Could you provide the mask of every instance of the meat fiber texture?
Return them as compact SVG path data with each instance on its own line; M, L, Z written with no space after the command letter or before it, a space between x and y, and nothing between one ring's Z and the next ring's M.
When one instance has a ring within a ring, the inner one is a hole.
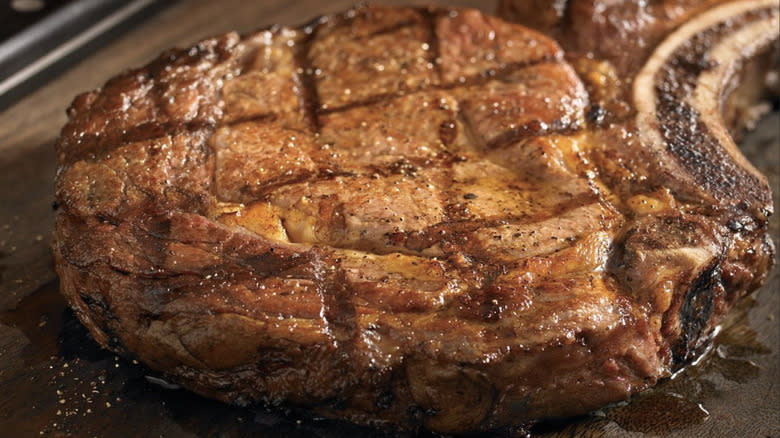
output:
M701 180L675 153L646 147L635 119L608 114L609 129L590 95L598 90L584 83L555 41L537 32L473 10L361 7L296 28L276 27L244 36L231 33L167 52L144 67L128 71L74 100L57 146L55 258L63 295L101 346L140 361L195 393L234 404L298 405L326 417L400 429L458 433L517 427L537 419L581 414L643 390L692 360L706 345L715 326L740 297L759 286L770 264L773 250L765 231L772 208L765 182L728 160L726 171L706 160L706 171L740 175L754 187L724 196L718 179Z

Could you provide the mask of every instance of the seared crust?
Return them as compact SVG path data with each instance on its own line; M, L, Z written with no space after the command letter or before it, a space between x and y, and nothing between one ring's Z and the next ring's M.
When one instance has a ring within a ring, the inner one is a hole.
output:
M74 101L57 147L60 164L56 180L57 212L54 253L63 293L100 345L144 362L198 393L233 403L290 403L351 421L451 433L510 427L535 419L580 414L640 391L692 359L736 299L761 284L773 251L766 234L768 208L745 208L703 184L695 196L681 189L687 181L657 170L631 119L604 130L586 130L590 95L556 43L537 32L470 10L365 8L321 19L300 29L278 27L242 37L232 34L206 40L189 49L170 51L143 68L126 72ZM768 199L768 187L759 186L756 199Z

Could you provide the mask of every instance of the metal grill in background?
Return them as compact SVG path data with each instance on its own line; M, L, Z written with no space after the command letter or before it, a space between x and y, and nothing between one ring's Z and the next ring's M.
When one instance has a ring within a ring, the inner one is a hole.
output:
M41 84L62 72L74 62L171 2L162 0L137 0L127 1L105 0L5 0L0 3L0 110L4 109Z

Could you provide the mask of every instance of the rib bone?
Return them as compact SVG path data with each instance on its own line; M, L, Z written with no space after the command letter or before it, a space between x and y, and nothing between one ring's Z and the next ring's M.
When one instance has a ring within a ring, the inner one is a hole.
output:
M706 177L708 163L683 158L674 148L699 148L703 144L694 141L687 145L677 144L664 136L664 118L683 124L681 130L700 133L719 149L700 154L695 150L691 155L721 155L726 161L711 161L712 165L725 174L732 181L742 182L748 180L755 185L767 186L767 179L751 165L739 151L721 116L721 107L728 92L728 84L749 60L768 48L777 40L780 29L777 0L752 0L728 3L701 14L667 37L655 51L634 80L632 96L637 113L636 119L638 130L645 146L659 150L670 150L701 185L705 186L711 194L731 197L735 195L724 183ZM680 69L679 55L695 50L695 38L713 38L703 59L699 59L701 70L689 69L682 74L668 73L674 69ZM664 114L664 109L659 107L661 99L675 99L673 110L679 114ZM718 27L734 20L738 27L722 35L718 35ZM754 199L761 205L771 209L771 203L764 199ZM693 109L693 117L684 117L686 113L681 108ZM683 80L692 78L694 83L692 87Z

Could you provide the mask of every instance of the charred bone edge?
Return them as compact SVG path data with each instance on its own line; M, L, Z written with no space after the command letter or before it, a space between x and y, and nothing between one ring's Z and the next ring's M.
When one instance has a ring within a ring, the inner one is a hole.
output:
M700 122L708 129L710 134L734 162L721 164L722 169L712 169L716 171L734 172L728 165L733 164L749 175L763 187L768 187L768 180L742 155L722 120L721 105L724 99L728 81L738 74L744 62L755 56L778 40L780 32L780 19L777 12L780 7L778 0L747 0L724 4L699 15L668 36L656 49L635 78L632 93L633 102L637 112L636 120L643 146L661 151L666 149L666 143L660 131L660 124L657 106L657 80L659 75L669 64L671 56L695 36L741 15L763 9L770 9L775 13L757 20L747 22L739 29L722 38L708 50L709 60L714 67L700 73L696 79L695 90L682 101L697 111L698 121L682 120L690 125Z

